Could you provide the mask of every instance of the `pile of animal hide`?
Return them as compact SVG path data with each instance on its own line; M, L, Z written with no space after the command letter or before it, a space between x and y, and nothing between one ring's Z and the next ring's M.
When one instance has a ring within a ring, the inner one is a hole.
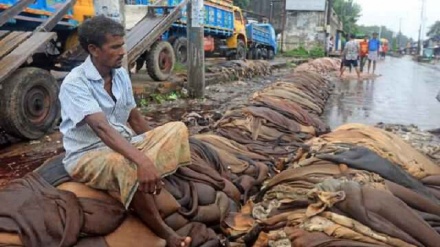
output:
M437 246L440 239L440 166L394 134L377 128L358 124L346 124L329 133L309 140L289 167L266 183L256 197L249 201L240 213L230 214L223 224L230 234L237 237L237 241L243 245L256 246Z
M243 246L319 246L328 242L332 246L372 246L376 244L401 246L405 244L428 245L437 241L436 229L438 221L436 170L426 158L398 139L383 135L369 142L364 127L355 127L355 136L366 140L350 139L353 130L346 127L328 134L329 128L320 120L331 85L324 72L338 71L339 62L326 58L313 61L309 65L311 69L298 69L274 84L252 95L248 103L229 110L216 124L213 132L191 136L190 141L192 163L164 179L165 187L155 201L165 222L180 235L192 237L191 246L220 246L224 244ZM25 221L14 213L11 218L17 222L0 227L0 245L53 246L69 246L76 241L79 246L164 246L165 242L157 237L134 216L127 212L122 212L119 204L107 194L70 181L62 170L55 173L65 175L54 176L54 171L62 166L59 160L32 174L38 177L25 177L19 184L27 190L27 199L16 204L31 208L29 212L46 212L41 217L42 221ZM375 170L348 164L345 159L354 155L352 164L359 164L357 154L362 154ZM38 187L37 194L28 192L36 189L29 187L29 180L43 181L38 174L47 180L42 188ZM56 231L34 228L50 219ZM33 204L28 202L45 199L54 201L48 204L52 210L44 210L45 204ZM76 212L74 219L64 216L66 208ZM102 204L82 203L90 199L104 202ZM67 199L76 206L65 207ZM96 211L101 213L98 220L93 215ZM406 216L397 218L391 211ZM74 224L75 231L64 227ZM421 206L416 202L426 202ZM345 138L338 143L340 136Z
M322 58L320 59L316 59L308 63L306 63L302 64L295 69L298 72L307 71L311 71L323 74L327 74L330 70L331 71L340 66L340 60L338 59L326 58Z
M237 79L250 78L258 76L263 76L268 75L272 72L269 62L262 60L232 60L234 61L229 61L207 68L207 72L208 72L206 80L209 81L215 80L220 81L232 81Z

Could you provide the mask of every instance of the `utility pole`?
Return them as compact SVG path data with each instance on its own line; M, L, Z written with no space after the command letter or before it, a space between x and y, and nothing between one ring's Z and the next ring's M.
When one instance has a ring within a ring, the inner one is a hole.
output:
M400 50L401 44L401 37L402 33L401 30L402 22L402 18L400 18L399 21L399 34L398 32L397 40L398 50Z
M190 0L187 7L188 18L187 23L187 35L188 59L187 63L188 67L188 83L189 95L194 98L200 98L204 96L205 84L205 67L204 56L205 58L204 49L204 34L203 21L204 15L201 13L203 8L203 0Z
M423 44L423 40L425 36L425 30L426 12L426 0L422 0L421 18L421 23L419 37L419 51L420 51L419 55L422 56L423 56L423 48L424 50Z
M95 14L96 16L101 15L105 15L105 16L114 20L120 23L125 27L125 1L123 0L93 0L94 4ZM122 63L124 68L128 70L128 63L127 56L124 56Z
M286 6L286 1L288 0L282 0L283 2L282 19L282 24L281 41L281 45L280 52L283 53L284 53L284 42L285 28L287 16L286 13L287 13Z

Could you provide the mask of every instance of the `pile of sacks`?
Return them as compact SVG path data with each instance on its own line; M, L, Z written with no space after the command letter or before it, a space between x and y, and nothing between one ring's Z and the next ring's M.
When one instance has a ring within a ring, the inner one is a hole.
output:
M304 149L304 142L318 135L328 132L328 127L317 117L322 113L331 85L330 81L318 73L303 71L293 73L277 83L254 94L246 105L236 107L225 114L216 125L213 133L195 135L190 137L191 165L179 168L177 172L164 178L164 188L155 201L165 222L178 233L192 238L191 246L220 246L228 243L253 244L254 236L258 236L262 230L251 216L252 205L241 206L260 192L262 184L271 176L277 178L286 165L299 158L298 151ZM165 242L157 237L134 216L124 210L121 204L107 194L70 181L63 168L59 156L23 179L14 182L0 192L0 197L11 203L11 207L20 208L25 205L30 211L0 217L0 245L35 246L108 246L112 247L127 246L164 246ZM40 214L34 221L30 221L32 214ZM35 207L28 207L30 201L37 202ZM329 71L336 71L339 67L335 64ZM11 198L14 193L24 193L19 196ZM45 213L36 212L43 207ZM237 222L233 216L241 217ZM248 235L248 226L252 234Z
M332 132L307 141L297 158L291 163L289 168L277 175L265 184L261 192L238 213L229 215L225 221L231 232L247 245L263 246L438 246L440 239L440 167L394 134L372 127L359 124L348 124L340 127Z

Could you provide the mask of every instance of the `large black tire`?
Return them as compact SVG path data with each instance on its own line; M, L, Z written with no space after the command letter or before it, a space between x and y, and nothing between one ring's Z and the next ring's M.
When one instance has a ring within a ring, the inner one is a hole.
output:
M260 48L256 48L254 52L254 59L256 60L260 60L262 57L262 52Z
M246 59L246 45L244 41L240 39L239 38L237 45L237 47L235 57L236 60L242 60Z
M268 55L267 59L269 60L273 60L275 56L275 54L273 50L272 49L268 49Z
M173 45L176 61L183 64L186 64L188 56L187 38L183 37L180 37L176 39Z
M248 60L250 60L254 59L253 54L254 56L254 48L250 48L248 51L246 56Z
M4 81L2 85L2 90L0 90L0 111L2 115L0 118L0 126L8 133L19 138L32 139L38 139L42 137L47 133L53 130L60 118L60 105L58 100L59 86L56 80L49 72L39 68L29 67L16 70L13 74Z
M173 48L169 42L163 41L157 41L152 47L148 54L147 59L147 71L151 78L157 81L164 81L168 79L171 75L176 61L174 52Z

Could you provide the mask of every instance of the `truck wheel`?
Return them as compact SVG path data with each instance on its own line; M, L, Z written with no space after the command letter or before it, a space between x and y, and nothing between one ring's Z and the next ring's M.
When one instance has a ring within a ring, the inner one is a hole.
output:
M275 54L273 50L272 49L268 49L268 55L267 59L269 60L273 60L275 56Z
M256 60L260 60L262 56L262 52L260 48L256 48L258 49L255 49L254 58Z
M167 80L170 76L173 70L175 63L175 56L173 48L169 42L163 41L157 41L152 47L147 57L147 71L151 78L157 81L162 81Z
M250 60L254 59L253 55L254 53L254 49L252 48L248 50L247 55L246 55L248 60Z
M236 53L235 58L237 60L242 60L246 59L246 46L243 40L238 40Z
M188 49L187 44L187 38L183 37L179 37L174 43L173 46L177 62L184 64L187 62L187 53Z
M60 117L60 105L58 100L59 86L54 77L48 72L42 69L33 67L17 69L12 75L3 82L0 92L0 112L2 112L0 119L0 126L8 133L19 138L36 139L43 137L48 132L52 130L56 125Z

